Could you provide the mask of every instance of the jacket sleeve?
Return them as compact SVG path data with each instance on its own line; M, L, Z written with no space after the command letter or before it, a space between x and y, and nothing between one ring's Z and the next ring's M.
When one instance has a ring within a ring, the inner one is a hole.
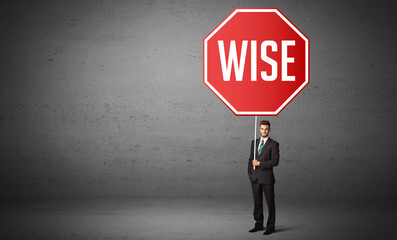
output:
M252 141L251 144L250 156L248 160L248 174L251 175L252 173L253 168L252 164L253 156L254 158L253 154L253 150L254 146L253 147L254 141Z
M260 163L260 169L272 168L273 167L278 166L279 162L279 144L277 141L271 148L271 156L270 160L262 161Z

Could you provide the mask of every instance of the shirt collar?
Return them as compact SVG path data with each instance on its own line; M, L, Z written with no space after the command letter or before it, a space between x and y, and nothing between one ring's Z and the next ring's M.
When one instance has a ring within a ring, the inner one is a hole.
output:
M261 137L260 141L264 140L265 143L268 139L270 137L268 136L265 138L263 138Z

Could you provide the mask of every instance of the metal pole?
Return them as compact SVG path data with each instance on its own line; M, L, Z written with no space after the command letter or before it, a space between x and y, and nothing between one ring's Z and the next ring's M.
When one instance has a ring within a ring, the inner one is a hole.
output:
M256 159L256 140L257 126L257 116L255 116L255 126L254 141L254 159ZM255 167L253 164L253 168L255 171Z

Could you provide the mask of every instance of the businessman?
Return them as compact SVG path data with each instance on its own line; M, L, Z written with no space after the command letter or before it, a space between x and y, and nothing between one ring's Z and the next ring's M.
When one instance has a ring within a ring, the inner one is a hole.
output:
M270 125L269 121L264 120L260 122L260 129L261 137L256 140L256 159L254 159L254 141L251 142L251 152L248 163L248 174L251 184L254 202L254 208L253 215L256 222L254 228L248 231L251 232L255 232L265 230L264 226L263 203L263 192L266 199L268 210L268 217L266 227L266 231L262 234L267 235L272 234L275 230L275 201L274 186L275 180L273 170L273 168L279 164L279 143L269 137ZM255 169L252 167L255 166Z

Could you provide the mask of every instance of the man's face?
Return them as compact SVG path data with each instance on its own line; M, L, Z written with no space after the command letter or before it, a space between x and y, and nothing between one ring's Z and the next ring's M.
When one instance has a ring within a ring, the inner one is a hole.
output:
M270 131L270 126L268 125L260 125L260 132L262 137L265 138L267 137Z

